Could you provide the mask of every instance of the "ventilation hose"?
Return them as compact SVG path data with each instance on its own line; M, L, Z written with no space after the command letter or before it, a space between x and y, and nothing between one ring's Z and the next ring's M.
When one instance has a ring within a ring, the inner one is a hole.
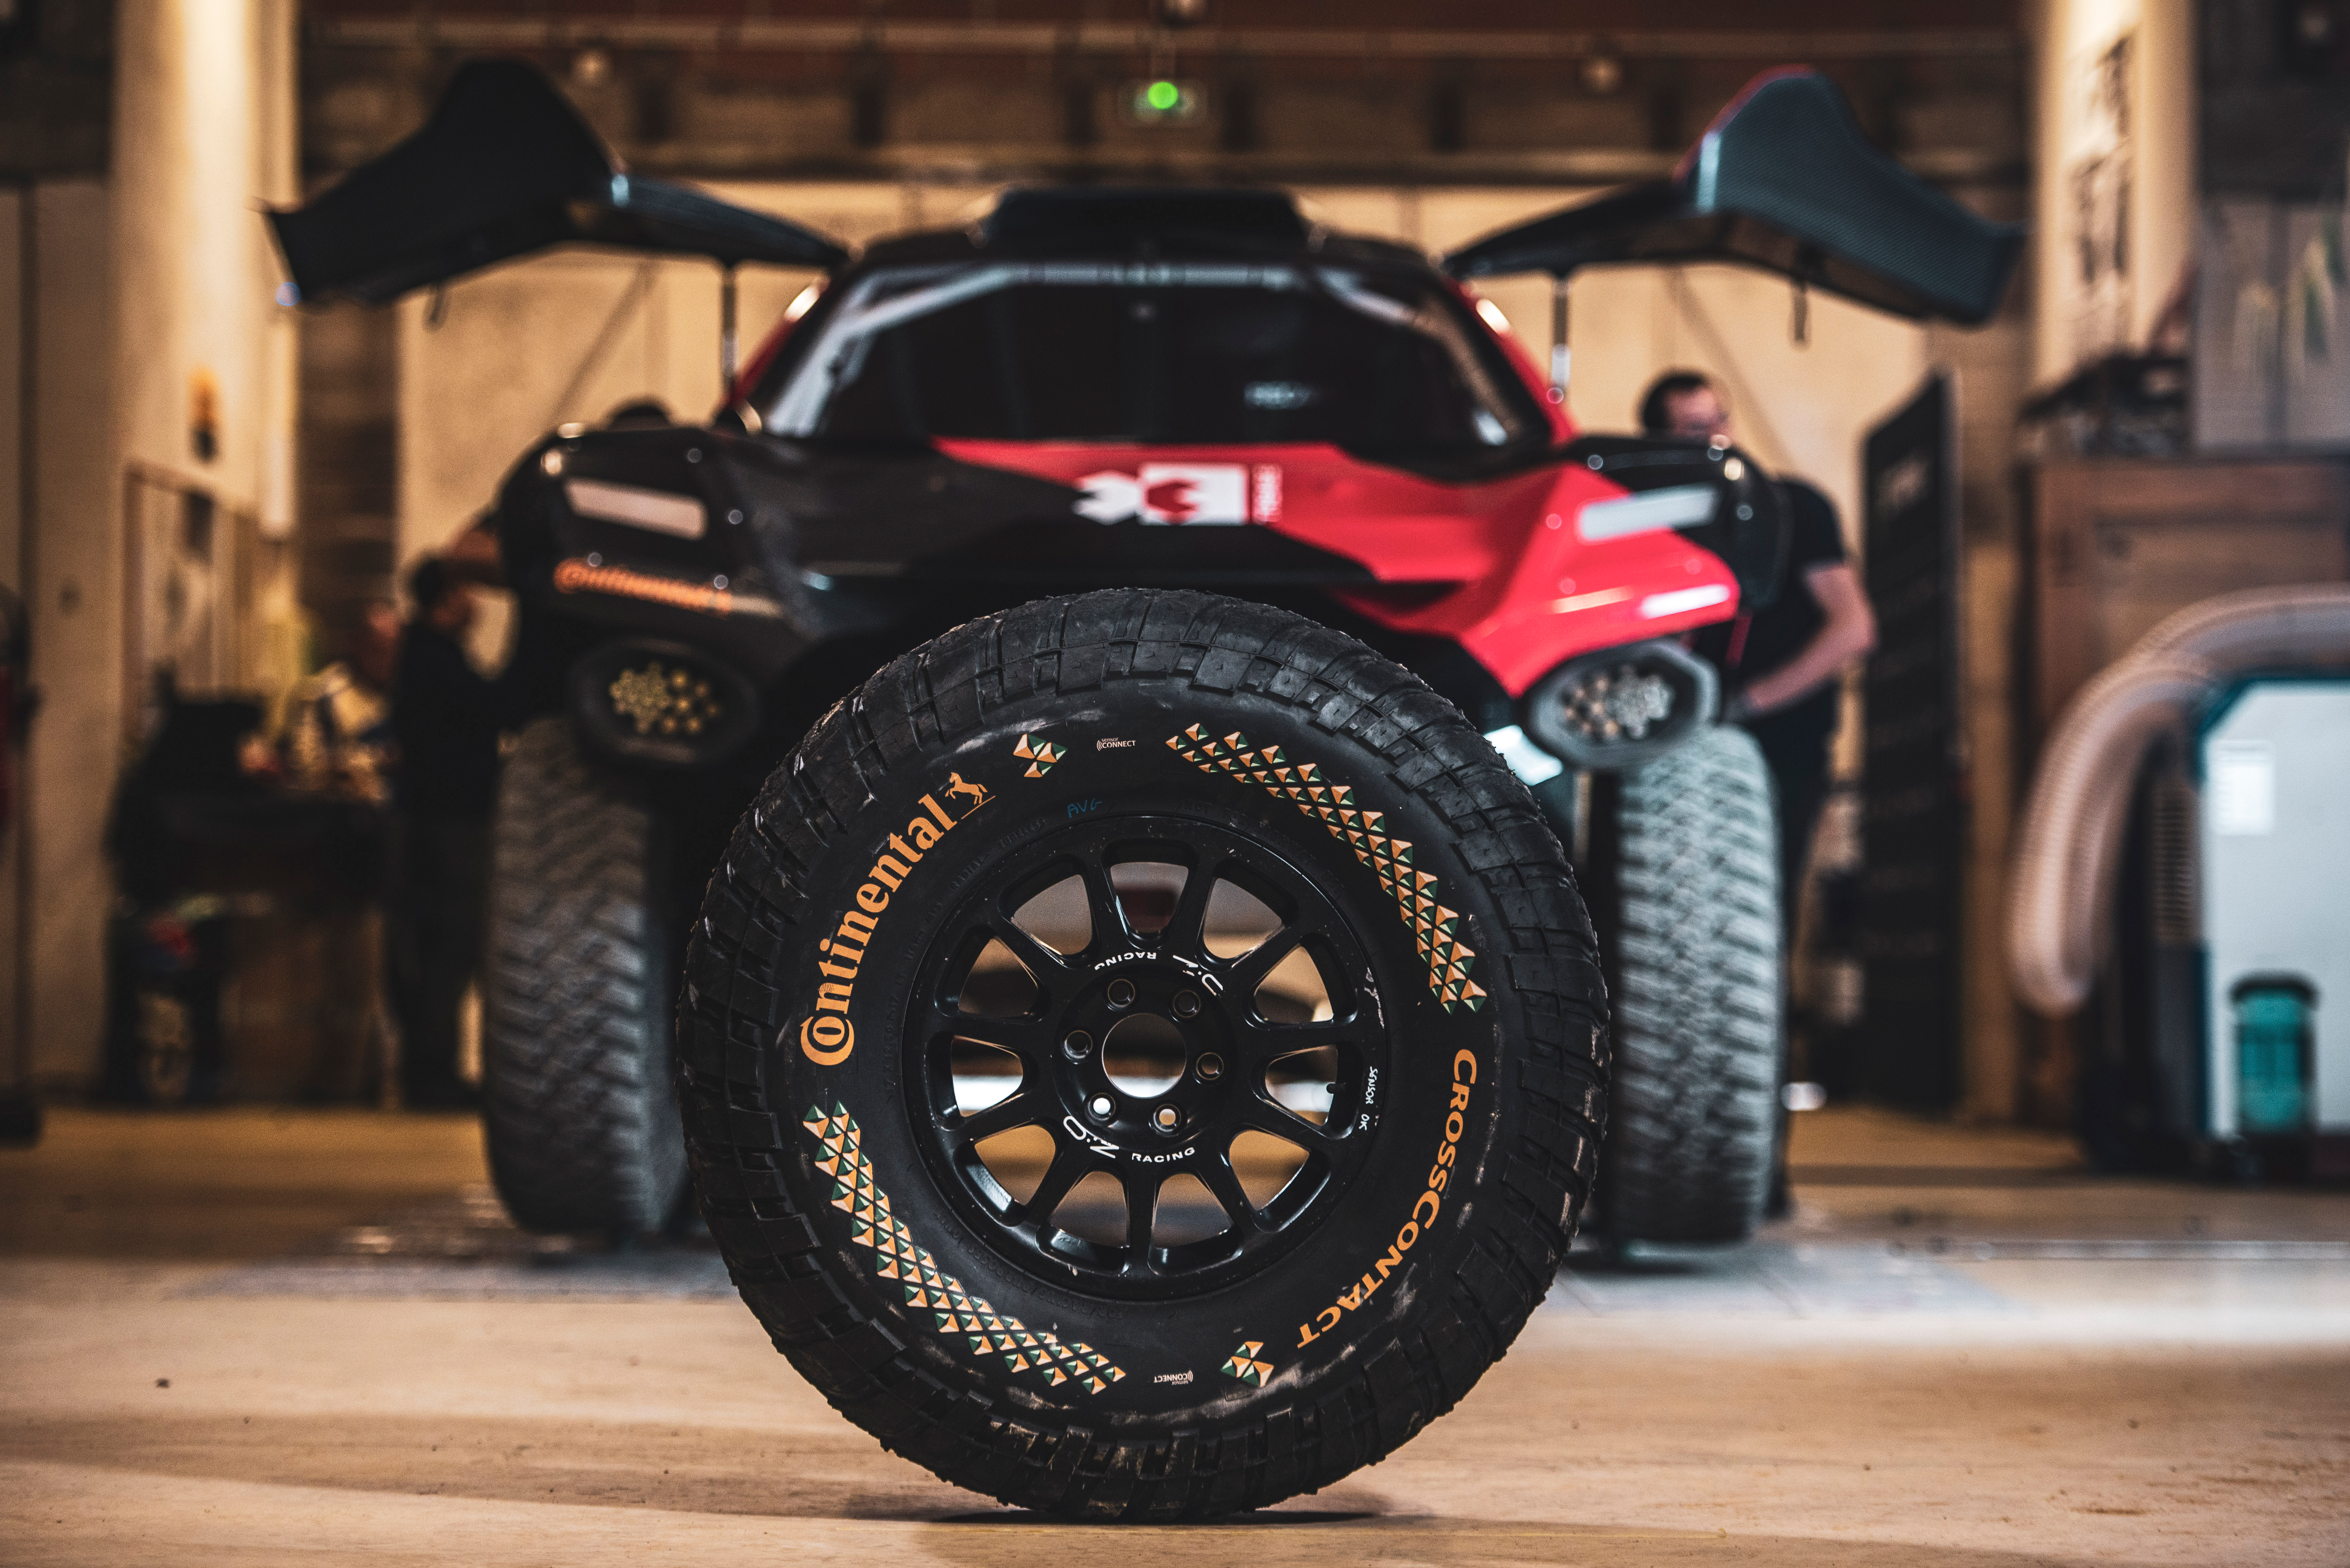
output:
M2027 802L2011 881L2008 939L2012 981L2025 1006L2051 1019L2068 1016L2084 1004L2108 945L2112 880L2140 763L2153 740L2185 721L2224 680L2255 670L2350 662L2350 587L2331 585L2247 590L2210 598L2168 617L2068 701L2043 751Z

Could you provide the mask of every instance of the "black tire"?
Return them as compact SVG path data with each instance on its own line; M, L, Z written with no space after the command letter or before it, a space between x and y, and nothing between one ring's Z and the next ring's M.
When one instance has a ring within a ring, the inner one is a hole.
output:
M1596 874L1605 878L1615 1021L1613 1110L1602 1186L1606 1229L1617 1242L1703 1243L1742 1241L1760 1223L1771 1180L1783 1022L1779 867L1771 779L1754 740L1741 729L1718 725L1617 781L1600 799L1608 845Z
M1591 931L1561 852L1524 790L1454 707L1357 642L1287 613L1193 592L1117 591L1044 601L970 623L891 664L816 724L737 828L690 947L680 1018L680 1088L702 1210L747 1303L791 1362L850 1420L950 1481L1015 1504L1097 1519L1183 1520L1251 1509L1326 1485L1388 1452L1464 1396L1547 1291L1592 1180L1605 1094L1605 1007ZM1067 1051L1076 1023L1119 1018L1117 988L1183 1039L1162 1087L1112 1096L1099 1050ZM1052 1160L1024 1203L975 1170L974 1134L1029 1116ZM1323 1023L1274 1023L1255 978L1291 940L1311 951L1333 1016ZM1263 898L1284 934L1248 952L1216 956L1202 916L1213 872ZM981 1033L1017 1055L1022 1088L991 1111L962 1102L945 1039ZM1015 1017L964 1012L979 933L1009 942L1035 992ZM1058 955L1008 918L1034 887L1076 870L1087 932ZM1241 1126L1270 1126L1305 1159L1289 1188L1259 1198L1226 1163ZM1274 1069L1312 1037L1336 1087L1319 1127L1274 1103ZM1049 1192L1085 1168L1119 1172L1106 1229L1088 1241ZM1179 865L1157 932L1106 867L1139 853ZM1159 1171L1196 1176L1211 1196L1189 1243L1163 1232ZM1153 1134L1151 1095L1179 1107L1179 1133Z
M502 774L495 826L490 935L484 985L484 1085L486 1140L494 1185L517 1224L531 1231L628 1237L660 1230L679 1210L687 1174L670 1064L671 1004L669 922L660 916L660 822L582 753L566 720L547 717L525 729Z

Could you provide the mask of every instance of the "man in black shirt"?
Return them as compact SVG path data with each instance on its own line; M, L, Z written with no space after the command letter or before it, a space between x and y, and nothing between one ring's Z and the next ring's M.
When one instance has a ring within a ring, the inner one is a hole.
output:
M473 593L438 557L426 557L410 575L415 614L401 636L394 688L391 725L398 745L389 940L391 987L400 1026L403 1103L412 1108L454 1108L472 1105L477 1096L458 1076L459 1016L464 992L479 974L486 931L491 818L494 803L500 732L510 718L511 695L503 685L476 672L461 642L477 613Z

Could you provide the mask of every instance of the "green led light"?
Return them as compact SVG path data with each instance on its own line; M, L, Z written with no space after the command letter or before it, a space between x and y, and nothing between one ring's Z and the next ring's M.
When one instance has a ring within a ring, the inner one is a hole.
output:
M1166 112L1176 108L1180 99L1180 90L1174 82L1162 79L1150 82L1145 89L1145 101L1151 109L1160 112Z

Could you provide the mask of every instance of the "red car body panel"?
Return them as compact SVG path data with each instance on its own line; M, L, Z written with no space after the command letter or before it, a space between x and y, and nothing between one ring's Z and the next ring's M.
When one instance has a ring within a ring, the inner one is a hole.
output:
M1160 446L941 440L939 449L957 461L1032 475L1105 496L1105 513L1182 527L1260 526L1359 564L1380 587L1329 590L1351 609L1390 629L1459 642L1514 699L1565 659L1603 649L1692 629L1735 615L1739 590L1724 561L1669 528L1590 542L1576 525L1584 506L1629 493L1578 463L1551 462L1498 479L1454 483L1364 462L1326 445Z

